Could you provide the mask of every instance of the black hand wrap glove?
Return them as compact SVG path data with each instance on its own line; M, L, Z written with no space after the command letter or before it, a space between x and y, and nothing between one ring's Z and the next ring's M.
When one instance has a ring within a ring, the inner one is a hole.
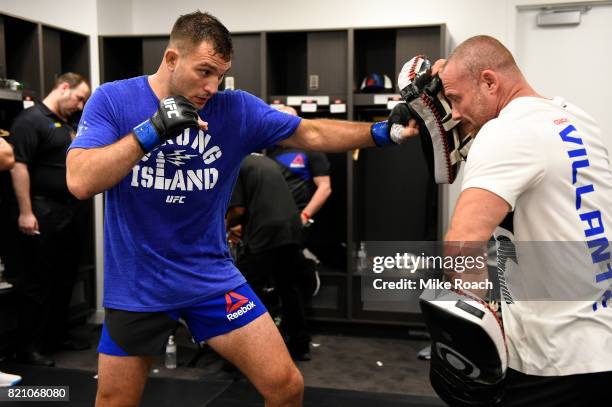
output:
M198 128L198 114L194 105L182 96L169 96L160 101L158 109L152 117L134 128L133 132L146 154L165 141L176 136L186 128Z
M377 146L383 146L393 144L400 144L405 141L406 137L402 137L402 132L404 128L408 126L408 122L412 116L406 104L404 103L399 103L395 105L390 114L387 121L378 122L373 124L371 128L371 134Z
M404 127L407 127L409 121L412 117L409 109L406 103L398 103L392 110L389 116L387 121L390 128L395 124L398 124Z

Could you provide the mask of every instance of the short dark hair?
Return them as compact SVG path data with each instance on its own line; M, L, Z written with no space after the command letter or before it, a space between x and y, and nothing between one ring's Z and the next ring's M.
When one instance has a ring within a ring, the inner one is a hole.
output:
M515 60L510 51L498 40L493 37L486 35L477 35L466 40L457 46L448 58L447 62L453 59L460 59L466 67L470 75L473 79L477 79L483 70L487 69L504 70L519 70Z
M227 28L216 18L210 14L198 10L194 12L180 16L175 23L171 32L169 44L177 47L181 50L188 50L204 41L209 41L213 47L215 53L221 56L224 60L228 61L232 58L233 52L233 46L231 36Z
M88 87L89 85L86 79L77 73L71 72L66 72L56 78L53 89L56 89L60 84L65 82L69 84L70 89L74 89L82 83L85 83Z

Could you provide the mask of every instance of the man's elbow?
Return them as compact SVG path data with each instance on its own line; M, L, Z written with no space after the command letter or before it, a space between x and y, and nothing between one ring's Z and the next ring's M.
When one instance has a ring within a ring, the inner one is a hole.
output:
M324 139L318 131L312 130L306 135L305 141L308 150L313 151L325 151L326 149Z
M70 172L67 172L66 180L68 189L73 196L80 200L85 200L90 198L96 194L91 187L86 184L82 178L71 174Z
M85 200L90 198L96 194L96 192L90 182L88 182L81 169L82 169L87 157L83 155L86 150L74 149L68 152L66 159L66 181L68 189L73 196L80 200Z
M470 242L468 246L473 245L477 245L487 243L492 234L485 231L481 229L476 228L472 228L465 230L459 230L451 227L447 232L444 237L445 242L455 243L458 247L463 246L466 242Z
M326 185L328 186L325 186L323 191L326 199L331 195L332 191L331 185Z
M317 187L317 194L321 197L325 199L326 199L331 195L332 191L331 184L331 180L330 176L322 176L320 177L315 177L314 181Z
M312 119L303 119L293 136L286 140L286 142L281 144L306 150L313 151L322 151L322 138L318 129L316 120Z

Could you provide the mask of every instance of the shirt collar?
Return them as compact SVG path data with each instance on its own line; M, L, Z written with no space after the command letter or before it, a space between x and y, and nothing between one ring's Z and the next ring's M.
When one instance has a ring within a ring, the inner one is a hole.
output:
M44 115L49 117L53 119L54 120L60 121L63 123L67 123L66 121L61 118L55 113L48 108L43 102L40 102L35 104L36 107L37 105Z

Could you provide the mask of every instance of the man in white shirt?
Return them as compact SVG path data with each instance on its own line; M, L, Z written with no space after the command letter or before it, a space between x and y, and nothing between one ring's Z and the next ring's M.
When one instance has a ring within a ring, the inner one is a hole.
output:
M612 271L609 242L612 237L612 176L609 166L609 155L603 143L601 131L595 121L583 111L559 98L550 99L538 94L524 78L510 52L495 38L477 35L460 44L446 61L438 61L433 68L442 80L445 94L451 103L453 119L461 120L466 129L479 129L468 156L462 188L445 240L455 242L485 242L493 235L504 244L516 245L519 267L504 270L505 279L532 288L524 279L540 282L549 295L546 301L529 291L512 299L512 290L505 292L502 313L508 343L509 359L504 406L527 405L550 406L589 406L609 398L608 386L612 383L612 307L606 307L611 295ZM529 242L551 242L547 250L559 250L570 242L573 250L569 266L566 256L530 256L524 253L534 246ZM586 295L571 294L573 289Z

